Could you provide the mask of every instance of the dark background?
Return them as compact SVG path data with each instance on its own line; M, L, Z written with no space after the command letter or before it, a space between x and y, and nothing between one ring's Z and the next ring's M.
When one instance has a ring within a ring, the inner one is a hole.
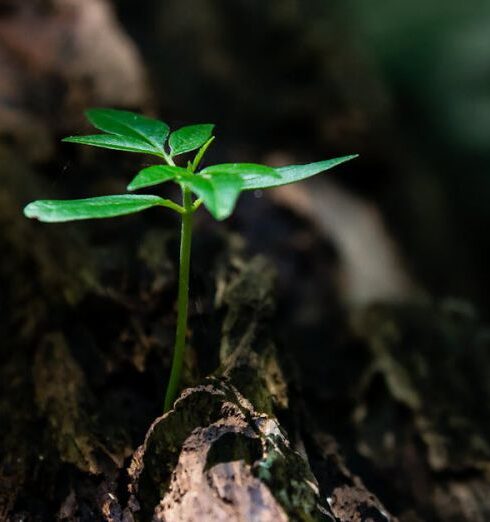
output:
M247 161L277 165L304 163L358 152L360 158L298 185L241 196L235 215L219 225L203 210L196 221L191 282L191 347L185 385L200 382L219 365L218 349L223 309L215 310L218 277L235 261L264 253L277 272L276 315L270 326L291 393L291 409L277 413L291 434L310 430L310 420L321 433L334 436L349 468L403 521L488 521L490 507L487 503L490 424L489 345L490 279L488 275L490 211L490 7L487 1L275 0L0 0L0 457L0 517L13 512L12 520L50 520L68 506L73 491L79 502L71 520L96 520L93 471L106 472L92 448L115 458L120 474L161 408L173 339L178 223L174 216L153 210L123 219L49 226L25 220L21 209L33 199L85 197L122 192L138 169L151 163L148 158L60 143L63 136L92 132L82 113L89 107L125 108L159 117L173 128L192 123L216 123L216 140L206 157L209 162ZM73 451L71 440L84 440L79 454ZM163 194L178 196L172 188L163 187Z
M226 156L234 142L247 149L243 156L264 158L273 151L285 152L302 162L356 151L362 155L359 161L333 174L335 181L371 200L381 209L384 221L399 244L411 272L431 295L460 297L480 303L485 314L489 304L487 278L490 177L488 171L490 149L488 143L490 119L489 8L485 2L366 2L345 1L313 1L303 2L203 1L118 3L118 15L144 56L162 113L172 121L216 121L222 149Z

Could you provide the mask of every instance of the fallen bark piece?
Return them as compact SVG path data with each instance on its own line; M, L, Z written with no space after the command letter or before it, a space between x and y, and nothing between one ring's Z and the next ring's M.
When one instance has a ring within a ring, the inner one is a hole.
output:
M151 515L158 521L187 520L234 520L238 521L255 520L323 520L316 481L306 462L294 449L274 418L256 411L231 383L213 378L208 385L187 390L177 402L173 410L156 421L151 428L144 444L138 451L130 470L133 481L131 489L139 505L141 520L148 520Z
M257 458L261 456L261 434L248 425L246 417L237 407L230 404L228 408L228 417L221 419L205 428L197 428L185 441L167 493L156 509L155 520L168 521L192 521L204 516L214 521L239 520L287 521L289 517L266 485L254 475L252 466Z
M389 514L382 509L377 498L362 487L350 486L343 486L335 489L331 497L328 498L328 502L338 520L345 522L360 522L364 521L375 522L388 522L392 519Z

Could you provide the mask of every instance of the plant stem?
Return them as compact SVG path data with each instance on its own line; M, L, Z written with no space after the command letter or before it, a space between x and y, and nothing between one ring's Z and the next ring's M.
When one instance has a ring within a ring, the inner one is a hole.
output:
M193 212L191 192L186 188L182 188L183 200L183 207L185 212L181 214L182 218L181 235L179 276L178 295L178 308L176 334L172 365L164 403L164 412L170 410L177 395L179 389L183 363L184 359L187 328L189 285L190 257L191 251L192 229Z

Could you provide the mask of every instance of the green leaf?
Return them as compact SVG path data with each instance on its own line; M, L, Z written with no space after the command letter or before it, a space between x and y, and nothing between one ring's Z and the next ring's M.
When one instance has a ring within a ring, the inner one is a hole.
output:
M158 151L151 145L149 143L137 138L132 137L104 134L96 134L98 135L78 136L74 136L65 138L61 141L66 142L89 145L102 148L149 154L156 155L162 158L162 153Z
M144 169L140 171L127 187L127 190L131 191L146 187L157 185L173 179L181 175L187 175L188 171L180 167L163 165L156 165Z
M205 144L211 137L214 126L213 124L198 124L183 127L171 133L169 139L169 144L172 155L179 155L199 148Z
M194 159L192 163L190 162L189 161L188 168L189 168L194 172L196 171L201 161L207 150L216 138L214 136L210 137L199 150Z
M244 180L244 185L243 190L263 189L280 186L303 180L319 173L330 169L342 163L358 157L358 155L351 155L303 165L294 165L276 168L275 171L279 174L279 178L269 178L265 179L257 177Z
M152 145L155 149L161 153L163 151L164 143L169 133L169 127L165 123L142 115L127 111L99 108L86 111L86 115L89 121L98 129L111 134L141 139Z
M189 174L184 178L182 178L178 181L183 185L191 189L198 197L202 199L204 204L211 214L218 220L226 219L232 213L244 182L234 174L224 173L218 173L214 175L195 175Z
M268 166L249 163L233 163L229 164L222 164L210 166L202 170L200 174L205 174L214 175L223 173L232 174L238 177L244 181L244 187L248 183L270 181L275 181L275 178L280 179L280 175L276 171L276 170Z
M27 205L24 210L25 217L34 218L44 222L63 222L96 218L107 218L139 212L148 208L155 206L166 206L172 208L176 206L173 202L151 195L115 195L73 200L41 200L33 202Z

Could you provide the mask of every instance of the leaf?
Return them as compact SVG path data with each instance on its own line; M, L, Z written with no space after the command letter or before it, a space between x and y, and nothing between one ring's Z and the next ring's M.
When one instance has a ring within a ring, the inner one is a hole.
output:
M115 195L73 200L41 200L33 202L27 205L24 210L25 216L29 218L36 218L41 221L46 222L63 222L96 218L107 218L139 212L148 208L155 206L166 206L172 208L176 205L172 202L153 195Z
M275 172L279 174L279 178L269 178L265 179L258 177L245 179L243 190L264 189L288 184L303 180L319 173L330 169L342 163L358 157L358 155L351 155L303 165L294 165L275 168Z
M274 180L274 178L280 179L280 175L271 167L263 165L248 163L232 163L228 164L222 164L210 166L202 170L199 174L205 174L214 175L220 173L226 173L235 175L244 181L244 185L260 180L261 182L265 180Z
M194 159L192 163L188 162L189 163L188 168L189 168L194 172L196 171L203 157L208 149L215 139L214 135L210 138L209 138L199 150Z
M206 207L216 220L221 220L226 219L232 213L244 182L234 174L224 173L218 173L214 175L196 175L188 174L185 178L181 178L180 183L189 188L201 199Z
M157 151L152 145L138 138L132 137L114 135L104 134L96 134L98 135L78 136L73 136L65 138L61 141L66 142L89 145L102 148L132 152L150 154L162 157L162 153Z
M153 145L160 153L163 151L164 143L169 133L169 127L165 123L142 115L127 111L99 108L86 111L86 115L89 121L98 129L111 134L141 139Z
M181 175L187 175L188 171L180 167L163 165L156 165L144 169L140 171L127 187L127 190L131 191L146 187L157 185L173 179Z
M172 154L173 155L177 155L197 149L204 145L211 137L214 126L213 124L197 124L183 127L171 133L169 139L169 144Z

